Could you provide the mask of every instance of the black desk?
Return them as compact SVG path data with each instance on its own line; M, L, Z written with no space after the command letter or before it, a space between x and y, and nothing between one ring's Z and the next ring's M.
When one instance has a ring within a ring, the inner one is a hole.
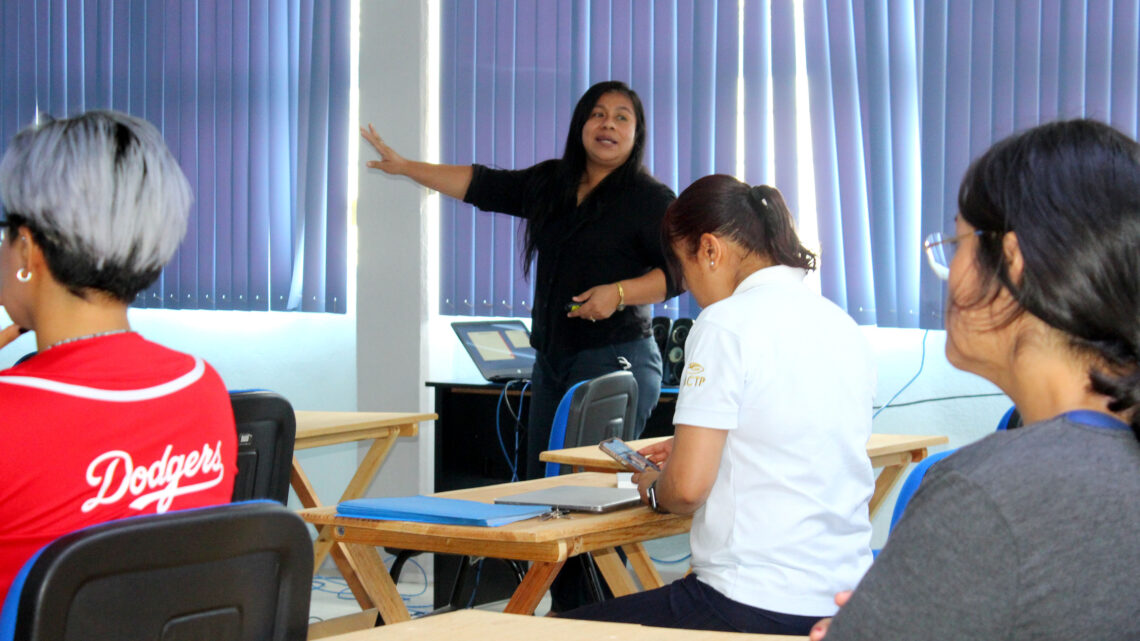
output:
M513 458L515 450L516 422L506 408L508 400L512 409L518 410L522 384L512 384L500 408L499 403L504 384L439 382L428 381L426 385L434 389L437 418L434 424L435 462L434 491L438 492L477 487L511 481L511 472L495 429L497 425L507 451ZM486 563L481 571L476 604L509 598L517 584L514 573L503 563ZM667 436L673 433L672 421L678 388L664 388L657 405L647 421L642 437ZM435 608L448 604L450 587L457 570L458 557L436 554L435 569ZM523 416L518 428L518 461L525 468L526 439L525 416L527 411L524 400ZM457 603L466 605L470 597L469 587L456 595Z
M518 410L522 384L513 384L500 405L504 384L435 382L430 381L426 384L435 391L435 411L439 417L435 422L435 456L434 491L438 492L482 486L511 481L510 467L503 453L503 446L513 458L515 451L516 422L506 407ZM647 422L642 438L671 435L673 431L672 421L678 388L664 388L658 402ZM518 426L518 450L521 466L525 466L526 438L525 422L527 410L524 399L523 417ZM500 446L499 435L504 441Z

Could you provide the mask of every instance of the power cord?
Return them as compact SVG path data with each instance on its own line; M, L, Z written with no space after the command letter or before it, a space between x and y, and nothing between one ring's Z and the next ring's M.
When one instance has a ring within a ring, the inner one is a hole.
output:
M916 380L922 372L925 364L926 348L926 344L930 329L924 331L922 339L921 359L918 370L912 378L904 385L884 404L873 413L872 418L873 419L890 406L892 402Z
M930 403L955 400L996 397L1004 397L1007 395L999 391L991 393L967 394L935 397L900 403L894 403L889 406L892 409ZM885 405L881 409L887 409Z
M337 577L317 575L312 578L312 591L322 593L335 595L338 600L347 601L355 601L355 598L343 577ZM421 616L432 610L432 604L415 604L410 601L425 594L428 587L428 579L425 568L414 559L409 559L407 563L419 570L422 577L422 586L418 592L410 593L400 592L401 597L409 611L414 615ZM384 559L385 566L389 568L395 557L390 555ZM310 616L310 622L322 621L322 617Z
M662 564L667 565L678 564L683 562L691 558L691 552L677 559L672 560L668 560L660 559L650 556L651 561Z
M525 394L531 383L528 379L515 379L506 382L500 393L496 408L496 433L504 459L511 473L511 482L519 481L518 472L519 435L523 427L522 417ZM503 438L501 424L502 406L506 399L507 411L515 421L514 430L514 453L513 458L508 452ZM519 395L519 404L517 413L511 406L508 395L512 385L522 383Z

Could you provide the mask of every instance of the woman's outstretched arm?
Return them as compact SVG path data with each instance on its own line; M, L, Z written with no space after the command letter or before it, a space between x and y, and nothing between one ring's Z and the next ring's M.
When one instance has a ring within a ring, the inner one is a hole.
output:
M471 182L473 173L472 167L468 165L451 165L435 164L405 159L385 143L370 123L366 128L361 126L361 134L380 155L380 160L373 160L366 163L369 168L379 169L389 174L406 176L423 186L456 199L463 199Z

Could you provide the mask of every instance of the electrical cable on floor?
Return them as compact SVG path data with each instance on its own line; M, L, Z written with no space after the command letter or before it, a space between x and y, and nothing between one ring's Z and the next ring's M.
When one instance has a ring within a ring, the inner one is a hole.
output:
M691 553L683 556L677 559L672 560L668 560L660 559L650 556L651 561L662 564L667 565L678 564L687 560L691 558Z
M338 576L331 576L315 575L312 581L312 591L321 593L334 595L339 601L355 601L355 597L345 580ZM421 616L433 610L433 605L429 603L423 604L411 603L412 600L427 593L429 580L425 568L414 559L408 559L407 563L419 570L423 580L422 588L417 592L411 593L400 592L400 595L406 606L413 615ZM391 556L384 559L386 567L390 566L395 557ZM310 621L314 622L324 620L319 616L310 616Z

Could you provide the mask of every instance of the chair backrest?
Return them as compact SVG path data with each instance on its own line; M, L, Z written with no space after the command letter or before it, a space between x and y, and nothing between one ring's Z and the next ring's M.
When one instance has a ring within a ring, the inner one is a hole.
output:
M122 519L93 526L59 537L29 561L10 590L0 621L0 638L4 641L70 641L74 640L129 641L210 639L214 641L305 640L307 632L313 558L311 539L303 520L283 506L269 501L254 501Z
M929 468L936 463L957 450L948 450L931 455L916 464L907 477L900 488L892 514L889 531L893 531L896 524L903 514L909 501L920 485ZM1015 406L1011 406L1000 419L995 431L1000 431L1017 428L1022 424L1021 417Z
M618 371L578 383L570 388L564 396L555 415L548 448L555 449L594 445L611 436L616 436L627 441L635 438L634 432L638 390L636 379L629 371ZM546 476L553 476L569 471L570 467L547 463Z
M996 429L996 431L1001 431L1010 429L1014 429L1022 425L1022 420L1016 406L1011 406L1000 419Z
M901 518L909 501L917 490L930 467L951 454L957 450L949 450L930 455L915 464L899 489L892 515L888 532L893 531L896 524Z
M270 391L251 390L247 391L231 391L230 396L236 424L238 442L237 471L232 500L271 499L284 504L288 499L290 477L296 429L295 415L291 404L281 396Z

